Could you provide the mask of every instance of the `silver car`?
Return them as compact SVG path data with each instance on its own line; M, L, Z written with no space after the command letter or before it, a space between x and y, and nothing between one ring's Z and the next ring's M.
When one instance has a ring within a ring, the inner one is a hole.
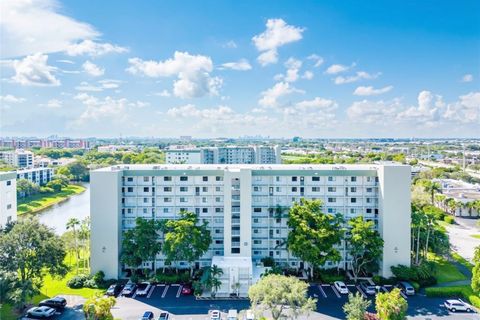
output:
M454 312L459 311L463 311L470 312L473 310L471 306L460 299L456 300L457 299L449 299L451 300L447 300L444 302L444 306L450 311Z
M34 307L29 309L26 314L30 317L33 316L33 317L46 318L52 317L55 314L56 310L50 307L45 306L41 306L39 307Z

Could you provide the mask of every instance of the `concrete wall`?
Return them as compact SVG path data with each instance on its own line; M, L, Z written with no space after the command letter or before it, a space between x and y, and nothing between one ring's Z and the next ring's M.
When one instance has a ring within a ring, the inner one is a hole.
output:
M6 225L9 221L13 221L17 220L17 206L16 183L16 172L6 172L4 173L0 173L0 227Z
M93 274L101 270L105 273L105 278L118 278L120 273L120 265L119 261L120 255L121 233L121 181L122 171L91 171L90 211L91 217L91 273Z
M400 264L410 266L410 225L411 221L410 170L410 166L388 165L383 166L379 166L378 172L379 184L379 231L384 241L383 258L380 267L380 274L385 277L390 277L392 274L390 267Z

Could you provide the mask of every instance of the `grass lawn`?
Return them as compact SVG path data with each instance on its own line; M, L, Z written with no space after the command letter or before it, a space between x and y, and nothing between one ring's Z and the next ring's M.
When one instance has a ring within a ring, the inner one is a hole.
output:
M20 215L30 213L34 213L44 209L65 200L71 196L77 194L81 193L85 191L85 187L78 185L69 185L61 191L57 193L49 194L38 194L19 200L17 206L17 214Z
M472 270L474 265L461 256L455 252L452 252L451 255L453 259L462 264L471 270Z
M435 267L435 276L438 283L442 283L455 281L466 280L467 278L457 269L455 265L448 261L443 257L438 256L431 253L428 254L428 260L433 262Z

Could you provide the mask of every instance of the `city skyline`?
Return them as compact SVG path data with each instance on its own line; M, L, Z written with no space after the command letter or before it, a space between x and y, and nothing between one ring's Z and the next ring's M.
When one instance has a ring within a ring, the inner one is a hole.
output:
M480 60L480 3L469 0L451 8L447 2L404 2L386 4L377 0L360 5L354 2L303 2L301 6L286 2L201 2L152 2L134 3L103 1L94 8L82 2L49 0L45 1L1 1L1 49L0 136L47 136L51 134L79 137L149 136L166 137L189 135L200 138L223 136L229 137L251 135L278 137L300 136L308 138L445 137L478 137L480 132Z

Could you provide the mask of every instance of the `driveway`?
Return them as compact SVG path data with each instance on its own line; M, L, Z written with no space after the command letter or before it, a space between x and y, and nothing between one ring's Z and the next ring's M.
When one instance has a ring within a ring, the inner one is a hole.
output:
M446 228L448 232L450 238L450 242L453 250L461 256L471 262L473 260L474 252L475 248L480 245L480 239L474 238L471 236L476 234L480 234L480 231L476 225L477 219L464 218L460 217L455 217L456 224L448 225Z

